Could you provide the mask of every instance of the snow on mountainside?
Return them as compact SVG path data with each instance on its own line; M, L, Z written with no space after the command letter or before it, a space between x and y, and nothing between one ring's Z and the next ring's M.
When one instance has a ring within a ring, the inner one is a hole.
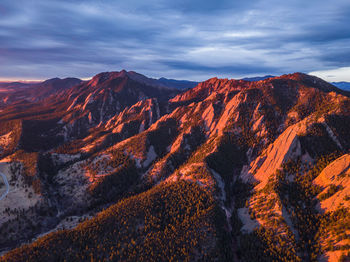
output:
M347 93L318 78L298 73L251 81L212 78L184 92L164 87L138 73L122 71L101 73L90 80L67 89L55 96L46 98L43 105L34 103L15 105L0 113L0 143L3 160L16 167L16 171L7 168L8 177L16 176L19 182L11 187L22 196L32 193L31 200L23 201L27 206L15 202L16 193L7 194L4 204L13 203L7 219L12 223L10 239L6 238L9 228L0 225L0 243L4 250L13 249L0 260L11 261L45 259L89 260L93 258L132 261L137 254L147 261L167 260L212 261L315 261L320 260L333 261L337 258L348 259L349 245L349 206L348 175L350 140L350 100ZM72 229L57 231L72 218L76 221L87 217L94 217ZM28 245L15 249L18 245L39 235L43 237ZM335 221L344 228L342 233ZM37 218L42 224L33 223Z

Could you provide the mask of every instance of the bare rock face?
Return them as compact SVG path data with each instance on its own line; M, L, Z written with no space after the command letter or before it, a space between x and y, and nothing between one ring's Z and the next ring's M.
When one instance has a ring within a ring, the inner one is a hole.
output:
M349 200L350 194L350 154L345 154L327 165L320 174L314 181L314 185L320 187L320 192L317 197L319 202L317 208L321 213L326 214L339 213L339 210L347 210L350 206ZM342 236L350 234L350 229L346 226L350 224L350 217L346 214L344 218L337 221L333 224L329 225L327 229L327 234L324 234L321 238L321 246L328 250L323 254L322 259L328 261L339 261L340 258L347 255L347 251L343 247L350 244L350 240L347 238ZM333 248L328 251L329 242ZM342 228L342 232L340 233L337 228Z
M350 154L345 154L328 165L314 181L314 184L321 187L322 189L321 193L317 196L320 198L321 202L320 208L324 211L322 212L333 211L340 207L348 208L350 204L349 201L345 201L350 194ZM331 190L329 189L337 187L337 188L332 196L329 192L329 198L325 198L324 194L326 194Z
M2 160L18 167L16 175L20 181L11 186L5 200L19 210L24 229L15 221L11 233L11 240L0 239L6 250L14 249L3 257L7 261L46 258L89 260L93 258L110 260L133 261L135 254L142 254L145 261L164 260L217 261L332 261L342 256L348 259L349 245L349 198L350 100L349 95L318 78L299 73L253 81L233 80L212 78L187 91L182 92L165 87L155 80L136 73L123 71L99 73L89 81L79 83L43 100L41 104L31 102L12 104L0 112L0 152ZM22 248L14 250L21 243L53 230L53 232ZM33 191L31 200L18 202L17 199ZM69 230L56 231L64 225L69 225ZM0 232L7 232L4 226L0 225ZM7 177L11 177L10 171L4 169ZM1 219L10 219L5 212ZM93 219L82 222L87 216ZM22 218L31 215L28 221ZM90 239L87 250L86 239ZM35 218L42 223L34 223Z
M260 182L259 188L263 188L266 184L271 175L275 173L282 165L284 163L291 159L295 159L301 155L301 147L300 143L298 139L297 132L295 126L291 126L286 130L276 139L274 143L270 145L262 155L255 160L249 174L244 174L245 177L250 177Z

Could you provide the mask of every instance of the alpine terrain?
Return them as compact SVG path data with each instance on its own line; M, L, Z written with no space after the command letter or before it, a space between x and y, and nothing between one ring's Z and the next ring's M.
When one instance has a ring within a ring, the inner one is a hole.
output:
M299 73L261 79L235 80L212 78L191 88L189 82L164 79L151 79L135 72L103 72L86 81L74 78L60 79L56 78L33 84L3 84L0 94L0 256L0 261L275 261L350 261L350 93L315 77Z

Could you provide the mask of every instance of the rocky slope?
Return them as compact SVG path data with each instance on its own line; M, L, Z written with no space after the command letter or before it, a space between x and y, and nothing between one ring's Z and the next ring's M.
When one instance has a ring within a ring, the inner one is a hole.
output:
M54 78L38 83L22 83L18 82L10 83L0 83L0 89L2 89L0 93L0 108L2 109L10 106L15 103L20 103L36 102L41 101L46 98L52 95L56 94L72 87L82 82L80 79L74 78L68 78L62 79L58 78Z
M3 261L48 261L53 255L59 260L113 260L133 261L138 253L138 260L151 261L322 261L349 260L349 193L350 103L349 94L318 78L298 73L256 81L210 79L183 93L157 85L154 81L134 72L122 72L100 73L90 81L81 83L45 100L42 107L34 102L12 111L0 114L3 171L12 181L13 193L4 198L0 230L0 245L5 250L11 249L25 242L29 243L2 256ZM15 201L20 195L29 201ZM76 226L80 221L88 217L94 217ZM52 232L35 241L36 236Z

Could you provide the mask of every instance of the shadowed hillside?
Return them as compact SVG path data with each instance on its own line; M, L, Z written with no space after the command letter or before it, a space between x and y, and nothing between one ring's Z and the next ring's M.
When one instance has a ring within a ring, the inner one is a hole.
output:
M350 101L348 93L316 77L298 73L252 81L211 78L184 92L158 85L154 80L133 72L120 71L99 74L87 82L82 82L38 103L28 101L11 104L0 113L0 142L2 158L0 169L8 178L12 190L1 203L0 245L5 253L1 261L91 261L339 261L347 261L350 257L349 198Z

